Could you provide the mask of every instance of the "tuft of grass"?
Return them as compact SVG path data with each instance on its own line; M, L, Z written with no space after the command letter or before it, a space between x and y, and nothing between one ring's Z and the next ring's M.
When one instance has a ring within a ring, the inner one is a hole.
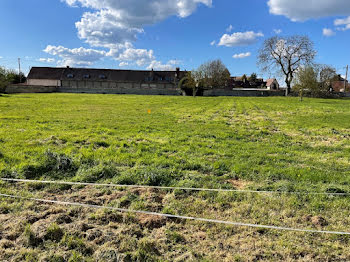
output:
M61 241L61 240L64 235L64 230L61 228L55 223L53 223L47 228L45 238L47 240L49 240L57 242Z
M67 247L68 250L72 250L73 251L78 252L86 256L88 256L92 254L93 252L92 248L89 246L87 244L84 239L74 236L70 235L66 233L63 237L60 243L62 245L66 247Z
M169 241L176 244L178 243L185 242L185 239L183 235L175 231L168 230L167 229L165 233L168 240Z
M42 239L38 238L31 229L31 228L30 224L27 224L23 233L27 246L32 247L36 247L42 243Z

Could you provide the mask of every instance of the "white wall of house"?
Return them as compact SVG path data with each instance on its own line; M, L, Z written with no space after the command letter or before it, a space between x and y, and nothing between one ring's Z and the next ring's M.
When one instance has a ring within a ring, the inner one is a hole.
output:
M28 85L33 86L61 86L61 82L60 80L44 79L28 79L27 82Z
M271 86L267 86L267 89L271 91L275 90L279 90L280 88L280 86L277 80L275 80L269 85ZM271 88L275 85L275 89Z

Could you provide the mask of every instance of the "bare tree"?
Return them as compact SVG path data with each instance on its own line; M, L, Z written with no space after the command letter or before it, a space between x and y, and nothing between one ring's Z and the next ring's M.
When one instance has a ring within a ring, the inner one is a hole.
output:
M287 86L286 95L290 93L291 89L291 85L295 75L298 70L301 66L311 64L317 52L314 49L313 42L306 36L276 37L278 36L267 39L262 47L259 52L258 63L264 71L275 70L283 74L285 78L285 82Z
M227 85L228 81L230 78L230 73L226 66L225 66L221 60L212 60L214 61L209 61L203 64L198 68L197 72L202 78L203 76L202 82L204 85L204 87L213 88L218 88Z
M334 67L327 65L319 65L320 69L320 81L322 84L330 86L333 80L334 81L337 77L336 69Z

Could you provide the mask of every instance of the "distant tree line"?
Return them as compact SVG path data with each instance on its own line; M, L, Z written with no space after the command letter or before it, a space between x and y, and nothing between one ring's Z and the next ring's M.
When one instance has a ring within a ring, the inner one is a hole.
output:
M24 74L22 73L18 73L13 70L9 70L2 67L0 67L0 93L2 93L4 92L6 87L11 84L15 84L24 83L26 80L26 78Z

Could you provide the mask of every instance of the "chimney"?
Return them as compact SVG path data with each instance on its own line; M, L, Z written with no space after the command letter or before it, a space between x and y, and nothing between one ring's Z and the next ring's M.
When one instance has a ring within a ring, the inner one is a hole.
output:
M176 69L175 77L178 78L180 77L180 69L178 66Z

